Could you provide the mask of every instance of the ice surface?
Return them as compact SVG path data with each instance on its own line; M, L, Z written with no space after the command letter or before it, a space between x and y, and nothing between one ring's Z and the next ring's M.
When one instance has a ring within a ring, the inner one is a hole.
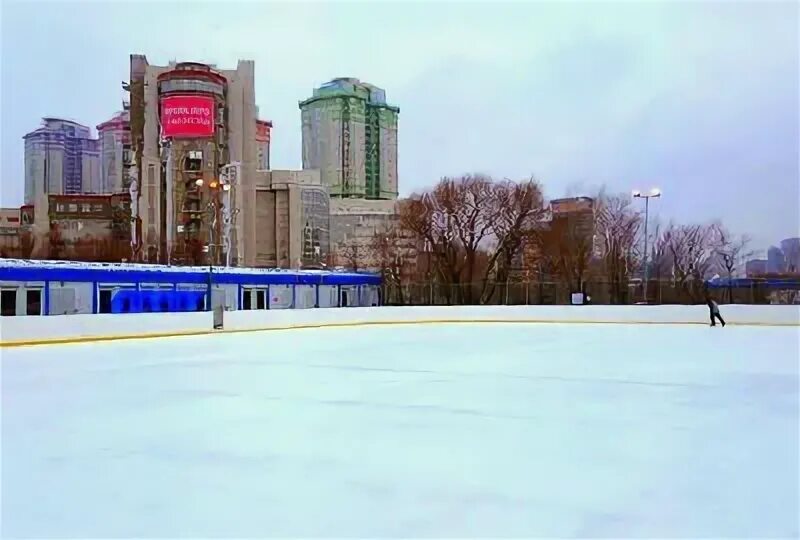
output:
M743 327L473 324L321 329L6 349L2 353L2 531L5 536L60 537L340 537L417 536L796 537L798 533L798 329Z

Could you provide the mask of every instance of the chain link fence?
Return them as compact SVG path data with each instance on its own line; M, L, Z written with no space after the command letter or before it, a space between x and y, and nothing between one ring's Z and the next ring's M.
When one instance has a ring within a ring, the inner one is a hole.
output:
M447 305L567 305L572 303L572 293L584 292L585 303L602 305L661 304L704 304L707 291L717 302L724 304L800 304L800 291L792 289L775 289L757 281L747 286L707 288L703 282L689 281L682 283L652 280L648 282L646 300L643 283L639 280L624 284L593 280L584 283L582 289L563 282L549 281L536 281L482 282L467 284L444 284L436 282L421 282L401 284L386 283L382 286L383 304L388 305L415 305L424 306Z

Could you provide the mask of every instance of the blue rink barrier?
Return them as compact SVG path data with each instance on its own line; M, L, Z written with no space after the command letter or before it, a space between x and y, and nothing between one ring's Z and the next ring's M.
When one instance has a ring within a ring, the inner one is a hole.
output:
M181 312L203 311L205 307L205 292L201 291L143 290L119 290L112 299L111 308L111 313L120 313Z
M0 305L2 316L27 316L113 313L117 314L136 313L189 312L208 310L212 300L212 291L220 291L220 298L226 310L287 309L330 307L348 307L380 305L381 275L370 273L323 270L290 270L228 267L174 266L119 263L86 263L9 259L0 259L0 286L5 294Z

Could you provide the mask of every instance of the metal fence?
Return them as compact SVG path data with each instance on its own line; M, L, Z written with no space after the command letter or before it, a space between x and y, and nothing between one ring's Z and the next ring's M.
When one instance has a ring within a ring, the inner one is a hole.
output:
M566 305L572 303L572 293L583 291L586 303L604 305L626 305L642 303L655 304L703 304L707 292L719 303L756 304L800 304L800 291L793 289L778 289L756 282L746 286L707 288L704 282L692 281L680 284L669 281L649 281L645 300L643 283L639 281L623 284L595 280L584 283L583 288L574 290L567 283L550 281L506 282L481 282L469 284L443 284L436 282L421 282L402 284L383 283L382 296L384 305Z

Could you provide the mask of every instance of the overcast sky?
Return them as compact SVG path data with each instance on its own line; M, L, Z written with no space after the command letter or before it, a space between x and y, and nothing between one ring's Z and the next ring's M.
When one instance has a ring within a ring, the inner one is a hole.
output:
M353 76L387 89L387 100L401 108L399 130L400 194L429 188L442 176L475 171L515 179L536 175L550 197L593 193L601 184L614 193L659 185L665 196L653 205L661 220L704 222L719 218L739 233L750 233L758 249L800 233L800 180L798 176L798 4L794 2L524 2L510 3L438 2L209 3L181 2L45 2L3 0L2 5L2 168L0 205L21 205L23 190L23 135L39 125L41 116L63 116L94 127L117 111L124 96L119 83L128 79L128 54L144 53L152 64L192 60L233 68L239 58L256 60L256 98L262 118L273 120L272 168L301 167L300 115L297 103L321 83L338 76Z

